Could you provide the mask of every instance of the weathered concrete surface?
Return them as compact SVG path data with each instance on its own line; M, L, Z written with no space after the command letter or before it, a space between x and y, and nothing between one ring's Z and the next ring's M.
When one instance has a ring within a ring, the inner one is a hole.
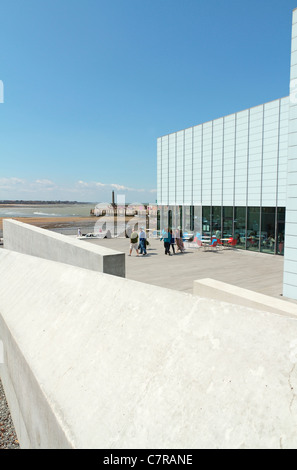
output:
M125 277L125 254L101 246L97 246L84 243L82 241L27 224L10 219L3 219L3 230L4 248L26 254L81 267L118 276Z
M297 448L297 373L297 320L286 317L210 300L179 292L29 256L1 249L0 254L0 336L4 344L5 363L1 366L1 376L19 439L22 448L199 448Z
M284 315L291 316L297 319L297 305L293 303L262 294L223 282L208 278L204 279L200 279L193 282L193 294L213 299L247 307Z

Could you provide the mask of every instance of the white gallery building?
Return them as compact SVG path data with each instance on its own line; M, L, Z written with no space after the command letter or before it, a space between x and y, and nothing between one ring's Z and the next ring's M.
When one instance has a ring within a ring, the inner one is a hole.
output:
M297 8L293 12L291 60L290 95L261 105L160 137L157 141L157 200L162 226L179 226L194 233L198 228L205 236L220 231L222 238L232 236L238 239L237 247L261 252L284 255L284 267L283 296L297 300Z

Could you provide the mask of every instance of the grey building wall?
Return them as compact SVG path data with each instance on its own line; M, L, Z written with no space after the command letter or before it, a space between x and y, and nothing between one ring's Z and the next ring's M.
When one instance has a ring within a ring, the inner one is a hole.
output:
M283 295L290 298L297 299L297 8L293 13L292 38L291 56L290 93L289 128L288 159L288 178L287 193L286 216L285 254L284 265Z
M288 139L289 96L268 103L161 137L157 140L157 191L158 205L203 205L284 207L286 203L286 181L287 175Z

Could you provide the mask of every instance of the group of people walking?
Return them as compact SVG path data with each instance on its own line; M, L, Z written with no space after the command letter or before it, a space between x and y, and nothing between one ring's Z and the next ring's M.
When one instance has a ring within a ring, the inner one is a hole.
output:
M144 229L142 226L139 233L135 230L131 233L130 238L130 248L129 255L127 256L131 256L133 250L137 251L136 252L137 256L139 256L139 254L144 256L148 254L147 253L146 247L147 243L146 234Z
M183 241L183 235L180 227L175 230L167 228L162 230L160 241L164 241L165 254L171 256L171 249L173 254L175 254L178 252L184 253L185 249ZM133 251L135 251L137 256L142 255L144 256L147 255L147 243L146 233L143 227L139 230L139 234L135 229L130 235L130 247L128 256L131 256ZM175 252L175 244L177 250Z
M162 235L159 240L164 242L165 254L171 256L171 255L170 248L175 256L175 243L177 247L177 253L179 250L182 254L185 250L183 240L183 236L182 232L179 228L175 230L173 230L168 228L162 230Z

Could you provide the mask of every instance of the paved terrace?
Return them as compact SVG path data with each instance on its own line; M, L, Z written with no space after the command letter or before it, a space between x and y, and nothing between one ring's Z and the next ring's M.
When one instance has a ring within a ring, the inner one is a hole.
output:
M126 256L126 277L135 280L176 290L192 293L194 280L206 278L211 278L281 299L282 289L283 267L284 260L282 256L278 256L235 249L226 249L215 251L206 251L202 248L188 248L184 254L179 253L169 257L164 254L163 242L150 238L150 246L147 251L148 255L136 257L134 250L131 257ZM129 250L129 239L98 239L96 240L82 240L82 243L93 243L102 245L115 250L124 251L128 256Z

